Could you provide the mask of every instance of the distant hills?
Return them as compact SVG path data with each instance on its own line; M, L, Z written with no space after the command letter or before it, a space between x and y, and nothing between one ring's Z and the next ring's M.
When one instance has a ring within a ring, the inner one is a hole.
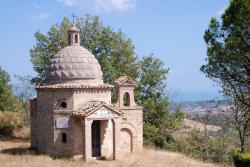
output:
M179 107L185 114L186 115L203 115L207 113L208 112L211 114L217 114L221 112L230 112L232 106L229 101L225 100L220 100L222 101L195 101L177 102L170 102L170 106L171 110L174 110Z

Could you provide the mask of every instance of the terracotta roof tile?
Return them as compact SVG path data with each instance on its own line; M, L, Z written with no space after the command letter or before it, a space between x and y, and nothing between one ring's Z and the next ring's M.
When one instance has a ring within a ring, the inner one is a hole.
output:
M87 84L55 84L51 85L42 85L36 86L36 89L97 89L95 88L106 89L113 88L113 85L107 84L90 85Z

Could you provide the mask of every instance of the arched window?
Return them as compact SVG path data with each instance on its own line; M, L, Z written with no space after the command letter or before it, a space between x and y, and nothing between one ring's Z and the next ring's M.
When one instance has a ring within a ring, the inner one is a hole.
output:
M123 97L123 105L126 106L130 106L130 97L129 93L126 92Z
M66 143L67 141L67 137L66 133L62 133L62 143Z
M76 33L75 38L75 43L78 43L78 35Z

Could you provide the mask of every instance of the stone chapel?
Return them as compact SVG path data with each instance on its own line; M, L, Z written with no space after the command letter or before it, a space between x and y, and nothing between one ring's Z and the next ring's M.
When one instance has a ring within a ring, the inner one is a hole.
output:
M134 96L134 91L135 83L129 76L122 76L112 85L103 82L101 67L94 55L89 51L80 45L80 30L73 25L68 31L68 46L59 51L50 61L50 67L46 77L46 83L36 86L37 96L30 100L31 112L31 147L41 153L49 154L55 156L71 156L80 155L86 160L97 159L101 158L110 160L117 159L129 153L142 150L143 144L143 119L142 108L135 103ZM116 88L116 104L111 104L111 89Z

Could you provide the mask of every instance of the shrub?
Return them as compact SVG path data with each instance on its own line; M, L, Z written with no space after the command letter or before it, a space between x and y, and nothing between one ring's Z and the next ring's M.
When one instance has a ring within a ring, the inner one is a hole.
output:
M233 155L234 163L235 167L249 167L250 165L250 152L235 152Z
M225 137L218 137L220 136L214 137L210 136L208 137L204 137L204 134L200 132L196 131L192 131L187 134L185 134L181 132L177 134L175 134L174 139L175 140L167 141L166 140L164 148L171 151L181 152L188 156L206 161L214 162L218 163L222 163L231 165L233 162L231 155L232 149L234 149L234 144L229 138Z
M15 129L19 129L23 127L25 124L24 113L20 112L0 112L0 136L12 136L14 132Z
M0 118L0 135L5 136L11 136L13 133L14 127L11 123L6 120Z

